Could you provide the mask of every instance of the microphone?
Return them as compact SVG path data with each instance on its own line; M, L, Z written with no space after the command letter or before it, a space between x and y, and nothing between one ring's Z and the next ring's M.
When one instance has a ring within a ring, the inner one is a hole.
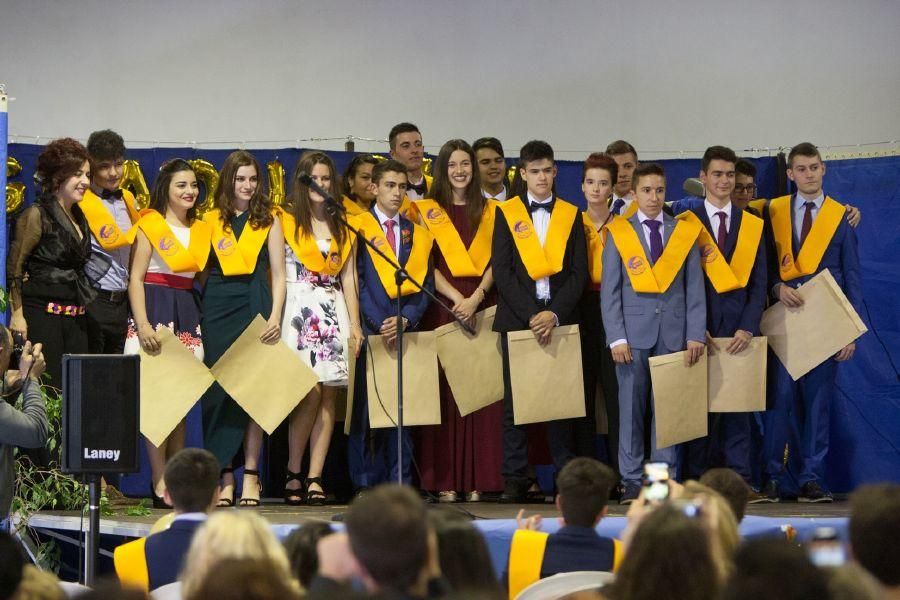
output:
M298 181L322 197L326 205L329 209L344 212L345 210L344 206L338 202L325 190L313 180L309 174L302 170L298 175Z
M683 184L683 191L689 195L701 198L705 198L706 192L703 182L697 178L687 178Z

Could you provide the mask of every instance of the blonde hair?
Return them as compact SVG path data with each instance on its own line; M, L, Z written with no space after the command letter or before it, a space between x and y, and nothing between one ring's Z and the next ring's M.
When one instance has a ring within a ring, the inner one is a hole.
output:
M274 570L290 589L299 590L299 586L291 575L287 554L271 530L269 523L255 513L232 511L215 513L196 533L190 546L180 578L182 585L182 597L188 598L195 594L208 573L216 564L224 559L238 559L251 558L270 562Z
M59 584L59 581L53 573L43 571L32 565L25 565L23 569L22 578L15 592L11 597L12 600L64 600L65 594Z
M704 525L710 535L710 541L713 558L722 583L730 574L733 567L733 558L740 541L740 537L736 519L727 501L718 492L694 480L684 483L682 498L689 500L698 499L703 502L704 518Z

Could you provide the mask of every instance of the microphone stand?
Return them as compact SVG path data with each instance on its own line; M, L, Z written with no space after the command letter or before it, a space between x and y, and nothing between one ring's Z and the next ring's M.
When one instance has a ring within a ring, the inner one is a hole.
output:
M403 347L403 336L404 328L402 320L401 288L404 281L410 281L419 291L423 292L455 320L470 335L475 335L475 330L456 315L451 308L428 289L409 275L405 268L379 248L355 227L349 223L345 216L345 209L329 194L311 179L307 173L301 173L298 180L325 199L325 209L367 246L394 268L397 293L395 302L397 322L397 341L396 346L398 354L397 363L397 420L395 424L397 435L397 455L398 459L397 472L397 483L403 486Z

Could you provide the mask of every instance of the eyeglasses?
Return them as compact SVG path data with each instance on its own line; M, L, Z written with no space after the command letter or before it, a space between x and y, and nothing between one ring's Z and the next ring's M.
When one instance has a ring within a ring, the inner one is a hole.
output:
M734 188L734 192L739 194L746 193L752 194L756 192L757 186L753 184L746 185L742 185L736 184Z

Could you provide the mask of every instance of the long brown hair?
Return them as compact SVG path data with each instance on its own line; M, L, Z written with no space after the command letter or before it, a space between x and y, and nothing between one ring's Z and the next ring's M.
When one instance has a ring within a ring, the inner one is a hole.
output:
M308 187L299 182L299 175L304 172L311 174L314 166L321 163L327 167L331 176L331 182L326 191L335 199L340 198L340 181L333 160L326 154L319 151L309 151L300 156L292 177L292 188L286 199L286 209L294 218L298 228L294 233L295 240L299 240L300 229L302 229L312 235L312 213ZM348 234L344 227L331 213L326 211L325 219L332 236L338 247L342 246Z
M427 197L434 199L445 211L449 211L452 204L454 196L448 173L448 163L453 152L459 150L464 151L470 158L472 169L472 179L465 190L466 210L469 221L473 228L477 229L480 224L486 201L481 190L480 175L473 148L464 140L460 139L453 139L444 144L433 164L432 174L434 178Z
M265 192L263 176L259 163L253 155L243 150L238 150L230 154L226 159L220 172L218 188L214 200L215 206L218 210L225 230L230 229L231 220L236 214L234 207L234 184L238 169L242 167L251 166L255 169L258 181L258 185L249 203L249 224L254 229L260 229L270 226L273 221L271 201Z

